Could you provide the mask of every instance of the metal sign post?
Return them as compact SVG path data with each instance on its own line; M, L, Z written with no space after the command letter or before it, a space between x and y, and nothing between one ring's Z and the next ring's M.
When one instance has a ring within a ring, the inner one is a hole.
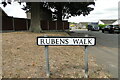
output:
M85 46L85 58L84 56L85 60L85 78L88 78L88 55L87 46Z
M43 36L41 36L37 37L37 45L41 46L45 46L45 51L46 65L46 71L47 77L50 77L50 72L49 57L48 50L48 46L69 46L67 45L72 46L79 46L77 45L85 46L85 58L84 56L85 60L85 78L88 78L88 55L87 46L92 46L96 45L96 38L94 37L88 37L88 35L87 35L84 37L60 37L56 36L58 37L54 36L54 38L52 35L52 37L45 35Z
M49 65L50 67L49 62L49 56L48 49L48 45L45 45L45 53L46 65L46 73L47 77L50 77L50 68ZM47 37L47 35L44 35L44 37Z
M87 46L85 46L85 54L84 58L85 62L85 78L88 78L88 55ZM85 37L88 37L88 35L85 35Z
M45 46L45 52L46 64L46 73L47 77L50 77L50 73L49 62L49 57L48 50L48 46Z

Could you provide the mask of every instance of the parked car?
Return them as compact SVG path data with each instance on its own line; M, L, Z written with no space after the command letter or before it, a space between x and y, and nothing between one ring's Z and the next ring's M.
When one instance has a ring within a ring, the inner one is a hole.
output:
M102 29L103 34L104 32L111 33L120 33L120 26L118 25L108 25L103 28Z
M100 29L98 25L88 25L88 32L89 30L94 31L99 31Z

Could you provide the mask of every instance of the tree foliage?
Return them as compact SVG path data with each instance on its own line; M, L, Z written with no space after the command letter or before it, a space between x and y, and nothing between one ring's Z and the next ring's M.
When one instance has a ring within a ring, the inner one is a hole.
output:
M53 18L62 18L60 19L64 18L62 19L67 19L72 16L80 16L82 14L84 16L88 15L88 13L89 15L91 11L95 9L91 7L88 6L91 5L95 5L95 2L39 2L40 4L40 8L44 10L47 10L51 12L52 15L53 13ZM30 12L31 10L31 2L27 2L26 4L27 5L23 7L25 8L21 8L27 12ZM8 4L6 3L11 4L11 2L2 2L2 3L4 7ZM21 2L18 3L21 4ZM52 11L53 8L54 11Z
M95 2L41 2L41 4L40 4L42 9L46 9L50 11L51 11L52 14L54 14L54 18L60 18L67 19L72 16L81 16L79 15L83 14L83 16L85 16L89 14L90 14L91 11L95 9L91 7L88 6L91 5L95 5ZM31 10L31 3L29 2L25 4L27 4L28 5L24 6L23 10L26 10L27 12ZM55 11L50 10L52 9Z

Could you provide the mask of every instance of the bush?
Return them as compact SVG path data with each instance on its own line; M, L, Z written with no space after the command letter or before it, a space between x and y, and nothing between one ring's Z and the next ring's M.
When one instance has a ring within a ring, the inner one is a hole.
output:
M78 27L78 29L81 29L81 27Z
M105 27L106 26L108 25L106 24L99 24L99 26L101 29Z
M86 24L86 29L88 29L88 24Z

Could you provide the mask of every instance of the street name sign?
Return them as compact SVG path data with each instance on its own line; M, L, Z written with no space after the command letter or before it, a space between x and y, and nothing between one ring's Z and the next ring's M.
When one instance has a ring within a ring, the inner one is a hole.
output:
M96 45L96 38L94 37L88 37L88 35L85 35L85 37L61 37L55 36L57 37L53 36L55 37L52 36L52 37L46 35L44 36L37 37L37 45L41 46L45 46L45 51L46 65L46 74L49 78L50 76L50 72L49 57L48 50L48 46L73 46L71 45L76 46L82 45L80 46L85 46L85 77L88 78L88 57L87 46L92 46Z
M53 37L47 36L49 37L39 36L41 37L37 37L37 45L41 46L39 45L46 46L68 46L72 45L70 46L74 45L72 46L76 45L77 47L77 45L86 46L92 46L96 45L96 38L94 37L60 37L56 36L58 37L55 37L51 36Z

